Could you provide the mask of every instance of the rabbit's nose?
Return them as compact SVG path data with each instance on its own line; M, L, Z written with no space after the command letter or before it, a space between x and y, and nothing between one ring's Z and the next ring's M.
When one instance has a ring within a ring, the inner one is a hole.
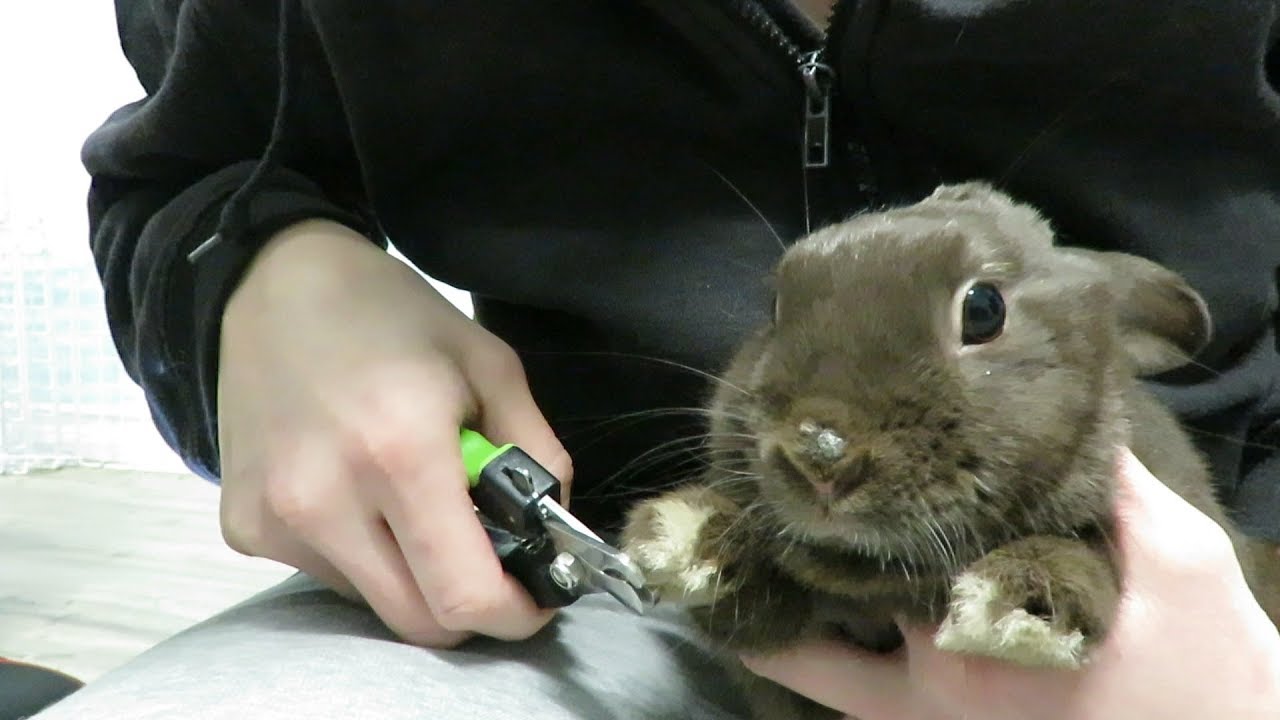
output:
M859 449L849 454L847 461L834 466L825 467L822 473L812 472L805 475L819 499L826 501L841 499L848 495L874 477L877 472L877 460L869 450Z
M844 436L830 426L806 419L798 425L797 461L803 475L820 498L828 500L848 492L858 482L851 482L847 475L848 442Z
M800 423L798 433L800 441L795 458L802 474L820 498L828 500L844 497L877 475L881 471L882 449L872 444L851 444L845 436L830 426L807 420Z
M844 437L830 427L824 426L812 421L807 420L800 423L798 430L803 444L806 461L818 467L835 465L844 457L847 443Z

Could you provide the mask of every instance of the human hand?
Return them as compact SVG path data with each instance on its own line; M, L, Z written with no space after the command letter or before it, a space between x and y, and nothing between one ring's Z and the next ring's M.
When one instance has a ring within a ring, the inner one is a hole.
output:
M363 598L392 630L409 642L436 647L453 646L475 633L517 640L533 634L551 618L501 566L473 509L460 453L459 428L466 424L498 443L515 442L561 480L566 501L572 472L570 459L532 400L518 356L505 344L461 313L413 270L351 230L327 221L304 221L281 232L261 251L228 303L223 316L218 399L222 483L221 524L226 543L243 554L270 558L300 569L347 596Z
M906 643L898 653L884 658L833 643L816 644L767 658L744 658L751 670L859 720L946 720L979 717L988 720L1170 720L1211 718L1230 720L1280 717L1280 635L1250 593L1225 531L1154 478L1127 449L1121 453L1117 507L1117 542L1126 583L1115 623L1088 665L1078 671L1036 670L938 651L928 628L903 627Z

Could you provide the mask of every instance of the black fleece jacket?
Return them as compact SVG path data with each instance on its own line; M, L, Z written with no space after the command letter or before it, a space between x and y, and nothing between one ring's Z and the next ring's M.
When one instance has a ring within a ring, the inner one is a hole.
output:
M1277 0L1140 0L1068 3L1051 0L840 0L826 37L782 0L475 0L457 3L329 0L116 0L122 46L147 95L113 114L85 143L93 251L104 283L110 325L127 370L145 391L159 429L195 472L217 479L215 384L220 311L256 248L272 232L301 218L329 217L399 250L426 273L474 293L477 318L522 352L535 395L576 460L575 510L600 527L616 522L621 499L689 470L686 437L700 426L696 412L627 416L638 411L697 406L706 381L663 360L716 372L737 340L768 311L764 277L784 241L852 212L919 197L940 181L985 178L1044 209L1069 242L1144 254L1181 272L1208 298L1217 334L1197 367L1157 383L1208 452L1225 498L1248 531L1280 540L1280 458L1264 446L1280 441L1276 270L1280 263L1280 67L1276 49Z

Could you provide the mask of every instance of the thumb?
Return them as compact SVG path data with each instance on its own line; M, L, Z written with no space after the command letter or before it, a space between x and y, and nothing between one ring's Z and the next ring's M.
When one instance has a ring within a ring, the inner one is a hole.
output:
M1142 461L1136 457L1130 448L1122 446L1118 451L1116 461L1116 510L1122 523L1161 532L1179 527L1187 518L1187 513L1195 511L1185 501L1154 476Z
M1151 568L1159 572L1168 570L1170 564L1186 567L1215 563L1219 555L1231 553L1231 542L1222 526L1206 515L1159 479L1126 447L1119 451L1115 508L1117 540L1130 572L1136 577Z
M479 404L480 418L480 431L496 444L512 443L520 447L561 482L561 504L567 507L571 491L573 472L572 460L532 397L524 371L515 355L511 354L498 370L474 378L472 390Z

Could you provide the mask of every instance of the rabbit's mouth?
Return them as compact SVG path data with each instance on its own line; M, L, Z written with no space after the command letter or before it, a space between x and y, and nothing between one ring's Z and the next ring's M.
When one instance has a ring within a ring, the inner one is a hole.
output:
M981 551L965 530L935 518L920 517L895 525L832 514L824 517L811 511L808 515L798 515L789 520L781 516L782 524L778 532L783 541L822 547L875 559L881 568L890 572L904 571L908 577L918 573L931 572L953 573L981 556Z
M914 485L929 488L944 488L952 484L938 477L920 478L913 482L903 478L884 477L844 495L825 493L804 477L787 477L785 472L775 471L774 481L761 485L761 498L770 508L779 536L798 542L852 550L896 565L904 563L918 567L949 567L980 555L974 528L967 519L976 511L959 493L902 492L893 490Z
M783 473L778 482L767 483L762 489L762 496L772 511L780 535L799 541L842 546L872 552L882 552L888 545L874 514L862 511L859 498L846 495L837 495L802 478L788 477Z
M779 536L787 541L855 552L861 555L877 558L886 563L905 560L912 565L932 564L917 548L932 541L930 535L922 534L918 528L902 524L895 526L879 522L873 517L860 513L841 513L828 506L781 500L773 503Z

